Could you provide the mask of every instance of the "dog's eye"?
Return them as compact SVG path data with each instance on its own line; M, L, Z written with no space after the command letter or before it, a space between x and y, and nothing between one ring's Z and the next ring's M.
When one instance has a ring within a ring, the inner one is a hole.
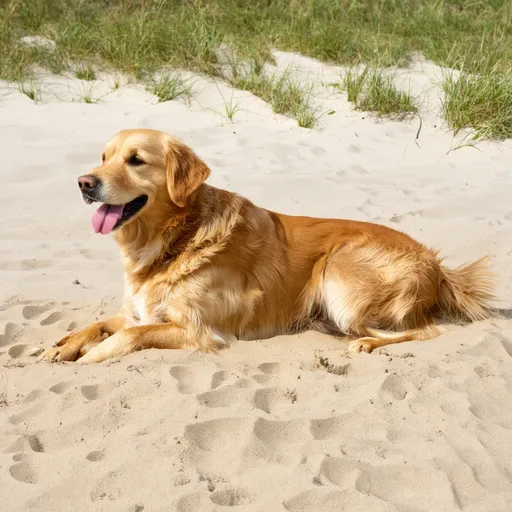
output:
M106 159L105 153L103 153L101 159L102 157L102 162L105 162L105 157Z
M144 164L145 163L141 158L136 155L131 155L127 161L127 163L133 166L140 166Z

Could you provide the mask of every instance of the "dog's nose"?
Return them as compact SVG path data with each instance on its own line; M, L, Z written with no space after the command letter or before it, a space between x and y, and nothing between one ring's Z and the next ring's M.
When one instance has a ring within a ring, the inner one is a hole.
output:
M89 193L94 191L98 186L100 184L100 180L96 177L91 175L86 175L78 177L78 185L81 191Z

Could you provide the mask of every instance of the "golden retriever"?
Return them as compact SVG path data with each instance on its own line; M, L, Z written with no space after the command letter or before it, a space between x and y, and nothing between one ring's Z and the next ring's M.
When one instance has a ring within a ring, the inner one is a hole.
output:
M93 229L104 234L112 232L120 247L125 276L125 292L122 310L118 315L95 323L64 338L43 355L46 360L97 362L149 348L171 349L194 348L205 351L217 351L234 339L253 340L310 329L352 338L348 350L370 352L376 347L405 341L430 339L442 333L433 318L443 315L474 321L488 317L493 296L493 281L484 259L453 270L446 268L435 252L402 233L380 225L362 222L290 216L259 208L243 197L205 184L211 170L190 148L163 132L137 129L120 131L106 145L100 166L78 179L84 201L103 203L93 215Z

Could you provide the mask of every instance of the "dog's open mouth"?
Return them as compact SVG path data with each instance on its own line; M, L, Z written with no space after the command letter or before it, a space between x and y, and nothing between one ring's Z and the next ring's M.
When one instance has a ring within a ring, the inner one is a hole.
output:
M112 205L104 203L95 212L92 217L92 223L95 233L109 234L113 230L118 228L137 213L146 203L149 197L145 195L141 195L128 203L121 205Z

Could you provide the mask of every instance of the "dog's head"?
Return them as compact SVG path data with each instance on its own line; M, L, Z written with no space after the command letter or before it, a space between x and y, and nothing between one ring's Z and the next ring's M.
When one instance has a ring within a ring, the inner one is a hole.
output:
M188 147L165 133L153 130L137 129L135 130L124 130L115 135L106 145L102 157L102 164L86 175L79 177L78 183L84 199L86 203L99 202L103 203L93 215L93 226L95 231L104 234L127 224L150 209L153 204L164 202L171 203L181 208L186 207L191 196L208 177L211 172L206 164Z

